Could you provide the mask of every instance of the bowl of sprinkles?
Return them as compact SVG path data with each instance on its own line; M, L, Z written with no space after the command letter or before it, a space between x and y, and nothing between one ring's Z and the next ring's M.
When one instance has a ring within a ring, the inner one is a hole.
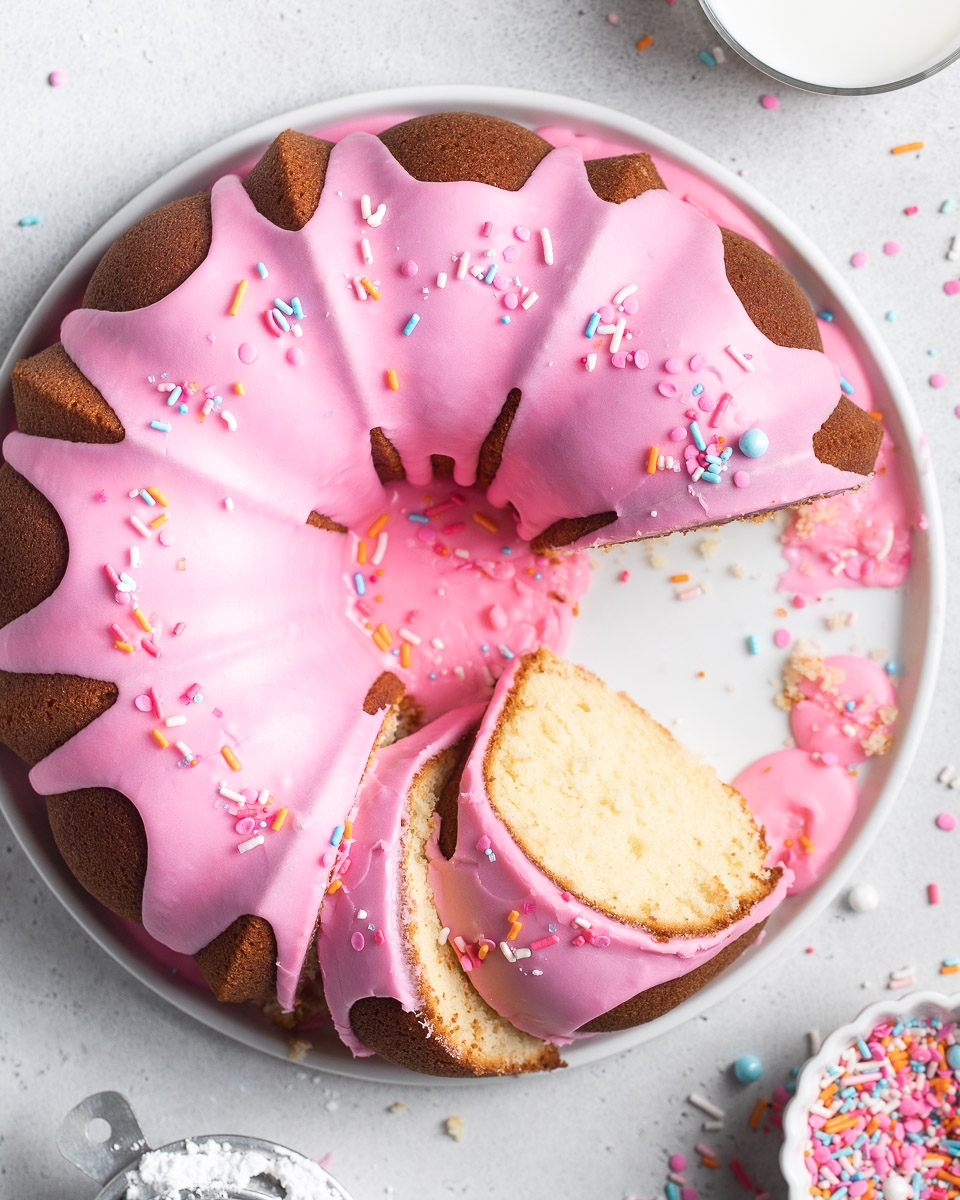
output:
M867 1007L853 1022L834 1031L799 1073L795 1095L785 1111L781 1164L792 1200L813 1197L847 1200L947 1200L960 1196L960 998L925 991L911 993L894 1002L882 1001Z

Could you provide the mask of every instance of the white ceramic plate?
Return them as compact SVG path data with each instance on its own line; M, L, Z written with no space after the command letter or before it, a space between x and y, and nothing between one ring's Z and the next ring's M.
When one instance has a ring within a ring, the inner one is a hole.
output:
M734 206L763 231L819 309L832 309L852 343L897 445L909 498L929 517L929 531L914 536L914 563L904 589L861 589L840 599L858 612L856 639L865 651L881 648L898 664L900 717L893 752L861 773L858 816L829 870L813 889L784 903L769 921L764 941L684 1004L656 1021L632 1030L584 1040L564 1052L570 1066L588 1063L640 1044L693 1018L755 976L824 909L849 877L895 802L919 740L933 691L944 616L944 550L938 502L917 417L890 354L840 275L792 223L741 180L672 136L614 110L559 96L503 88L437 87L378 92L328 101L278 116L220 142L165 175L119 211L66 266L40 301L0 370L5 391L12 362L56 340L61 319L78 301L90 272L112 241L140 217L169 200L202 189L224 172L253 159L285 127L316 131L346 122L432 111L474 108L533 126L554 125L651 152L662 163L694 172L707 195ZM773 647L772 630L786 624L795 636L822 636L826 653L849 652L850 635L824 634L823 606L813 605L784 619L773 614L786 598L774 590L783 565L774 522L725 526L717 555L707 560L698 551L699 536L673 540L663 548L670 571L653 571L639 546L601 554L569 654L630 693L730 779L753 759L779 748L788 732L784 715L771 704L771 680L779 677L784 654ZM247 1008L224 1005L162 966L76 884L53 846L42 803L31 793L21 764L0 755L0 806L38 872L91 937L148 987L210 1027L279 1057L287 1056L286 1037ZM331 1033L316 1035L307 1065L367 1080L437 1083L374 1059L353 1060ZM679 604L664 575L683 571L711 587L710 594ZM745 653L745 637L755 632L764 651L753 658ZM735 579L727 568L734 561L746 568L747 579ZM625 567L632 573L628 584L617 581ZM8 394L2 411L11 419Z

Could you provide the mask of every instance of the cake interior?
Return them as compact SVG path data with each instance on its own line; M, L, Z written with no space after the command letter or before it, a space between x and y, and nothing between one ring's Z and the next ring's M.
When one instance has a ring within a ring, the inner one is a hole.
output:
M629 699L612 691L593 675L542 649L521 663L487 748L483 769L489 799L522 849L565 889L594 907L663 936L704 935L726 927L772 890L778 874L763 869L767 847L743 799Z
M403 875L408 945L424 999L422 1018L429 1024L430 1032L449 1054L475 1074L510 1074L546 1069L562 1065L555 1048L518 1030L498 1014L476 993L449 942L440 945L441 925L428 881L426 846L433 832L434 812L444 788L459 760L460 746L450 747L425 764L414 780L409 795L409 814L403 842Z

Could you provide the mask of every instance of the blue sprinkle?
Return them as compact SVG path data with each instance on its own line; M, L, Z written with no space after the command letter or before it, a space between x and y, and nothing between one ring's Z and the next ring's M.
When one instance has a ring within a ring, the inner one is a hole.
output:
M274 319L277 324L284 332L288 332L290 329L290 325L282 311L275 306L271 311Z
M262 828L266 828L266 821L261 820L259 823L259 827Z
M291 297L291 304L293 309L293 313L297 319L302 319L304 315L301 302L298 296Z
M420 524L429 524L430 518L424 514L418 513L408 513L408 519L409 521Z
M538 580L542 579L542 573L540 572L536 572L534 576L534 578Z
M500 644L498 648L504 659L511 660L515 657L514 653L504 644Z
M142 499L151 507L156 506L156 500L144 489L142 489L139 494Z
M354 575L354 582L356 593L361 596L365 594L366 589L363 574L357 571Z
M283 313L288 316L293 315L294 311L292 307L285 302L280 298L275 298L274 301L275 306Z
M701 50L698 55L699 58L703 63L709 67L714 67L716 64L716 58L706 50Z
M884 666L885 673L889 675L893 675L897 673L898 669L897 665L893 661L888 661Z
M840 385L842 390L848 395L853 395L855 390L854 387L845 377L841 376Z
M429 678L431 681L435 681L437 677L436 672L432 672L429 674Z
M22 227L26 227L38 225L41 221L41 216L36 214L25 216L19 219L19 225Z
M940 213L945 214L953 211L955 204L954 198L948 198L943 201L939 209Z
M180 404L178 407L178 412L181 414L186 414L188 411L188 406L185 404Z
M491 285L497 274L497 263L492 263L484 278L484 282Z
M692 421L689 425L690 432L698 449L702 451L706 450L706 442L705 442L697 421Z
M167 398L167 405L172 407L176 404L183 392L183 387L178 385L172 389Z
M268 277L268 270L263 262L259 262L256 264L256 268L261 278L264 279Z
M344 825L339 823L335 828L331 836L330 841L331 846L336 847L340 844L344 833Z
M511 323L511 318L509 315L505 315L500 318L502 323L506 325L507 324Z
M847 711L853 711L856 707L856 702L853 700L847 700L845 707ZM865 1058L870 1058L871 1056L869 1051L861 1040L859 1044L862 1048L861 1052Z
M718 466L720 465L722 461L720 457L706 453L705 457L708 462Z
M826 322L833 322L835 318L833 313L826 310L817 312L817 317Z
M508 556L512 554L512 548L508 546L501 547L501 553Z
M156 420L150 420L150 427L156 430L164 432L169 432L172 428L170 423Z
M399 657L400 652L399 648L395 648L391 650L392 655Z
M521 285L520 280L518 275L513 276L513 282L515 286L520 287Z
M203 700L203 694L199 692L195 692L191 700L195 703L201 703Z
M669 1200L680 1200L680 1191L677 1185L672 1181L668 1181L666 1185L666 1193Z
M592 338L600 321L600 314L597 312L593 312L585 329L585 335L588 339Z
M759 652L758 640L756 635L750 635L747 639L747 644L750 655L757 655Z
M489 644L485 643L481 645L481 653L489 653Z
M698 396L704 391L703 384L697 383L692 390L693 395Z
M700 479L713 484L719 484L721 481L721 475L712 471L706 471L705 469Z
M725 462L731 457L733 452L732 447L727 446L721 453L720 457L723 462Z
M935 356L937 352L935 348L931 348L927 350L928 357L929 356Z
M943 959L943 965L948 966L958 965L959 960L955 957L952 957Z
M222 396L216 395L213 398L213 405L217 406L221 405L223 400Z
M896 314L895 310L888 310L886 314L885 313L885 318L888 322L892 322L896 320Z
M404 336L409 336L416 327L420 320L419 314L413 313L404 327L402 332Z

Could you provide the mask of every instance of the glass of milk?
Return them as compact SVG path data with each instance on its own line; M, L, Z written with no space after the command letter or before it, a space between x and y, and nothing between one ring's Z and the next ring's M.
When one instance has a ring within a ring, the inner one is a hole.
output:
M699 0L707 16L726 41L751 64L782 82L804 89L835 94L866 94L893 90L924 79L960 57L960 0L866 0Z

